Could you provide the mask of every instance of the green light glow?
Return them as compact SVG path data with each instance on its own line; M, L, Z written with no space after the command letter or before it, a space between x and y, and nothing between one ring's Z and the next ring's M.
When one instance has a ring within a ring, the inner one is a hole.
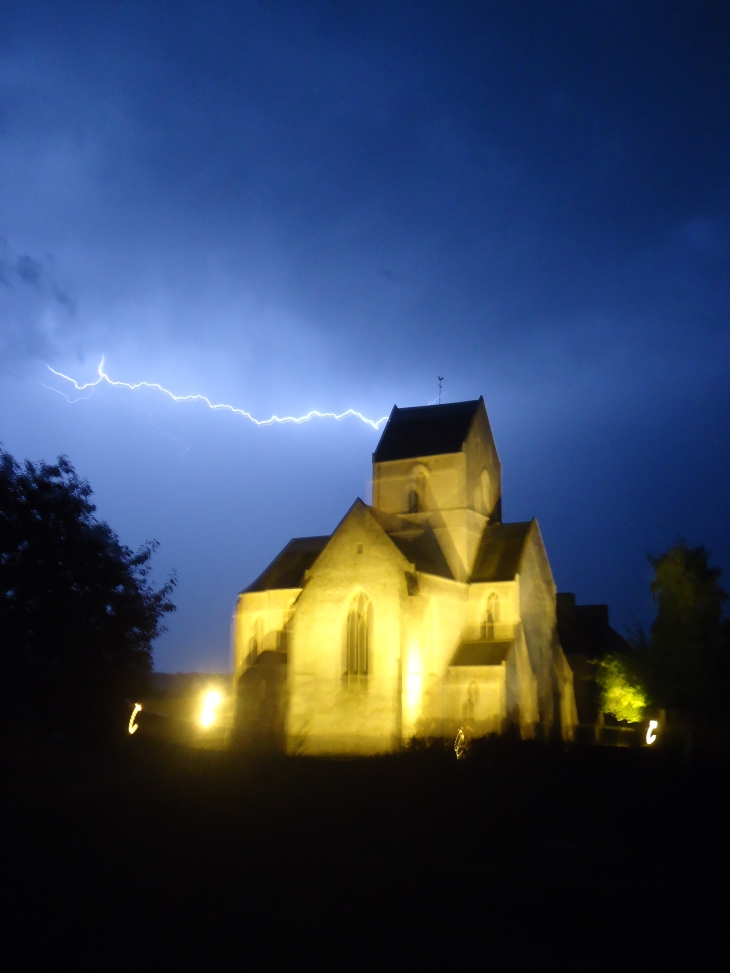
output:
M641 722L648 702L646 694L633 677L624 662L618 657L610 656L600 662L596 678L602 689L600 704L602 712L612 715L617 719L631 723Z

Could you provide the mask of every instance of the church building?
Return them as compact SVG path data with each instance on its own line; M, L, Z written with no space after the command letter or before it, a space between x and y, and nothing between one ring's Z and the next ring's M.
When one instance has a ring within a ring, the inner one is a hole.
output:
M572 673L559 641L556 620L556 588L537 521L503 524L501 513L501 467L482 397L474 401L410 408L394 407L373 456L372 506L357 499L330 536L293 538L261 575L239 594L234 620L235 735L240 745L273 747L300 754L375 754L396 750L414 738L453 738L460 727L474 737L511 730L526 738L571 738L577 720Z

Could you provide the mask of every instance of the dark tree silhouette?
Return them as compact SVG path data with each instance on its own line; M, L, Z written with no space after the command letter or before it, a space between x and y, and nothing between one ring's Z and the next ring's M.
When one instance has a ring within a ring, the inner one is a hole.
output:
M719 584L721 569L709 566L709 552L704 547L692 547L681 541L662 555L649 558L656 575L650 586L657 608L657 614L646 643L651 696L660 705L703 720L717 714L723 703L726 689L728 623L723 618L723 606L728 597Z
M95 518L89 483L78 477L67 457L60 457L55 465L27 462L22 466L0 448L0 673L3 715L61 729L100 732L120 723L125 699L138 691L152 665L152 642L162 632L161 617L175 608L169 599L176 580L172 577L157 591L149 583L150 560L158 542L148 542L135 552L121 544L113 529Z

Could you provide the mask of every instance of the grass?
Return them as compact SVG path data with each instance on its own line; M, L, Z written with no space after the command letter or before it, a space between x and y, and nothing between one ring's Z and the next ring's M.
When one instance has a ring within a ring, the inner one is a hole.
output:
M674 751L533 745L502 739L486 740L459 763L450 749L438 746L380 758L353 760L270 757L153 744L130 736L110 750L93 754L65 744L3 754L2 873L9 893L5 919L19 948L31 955L71 956L99 967L144 960L164 966L225 962L230 969L317 962L351 966L467 961L510 951L513 960L534 949L592 955L637 937L655 953L708 920L722 900L727 866L728 756L725 752L684 754ZM694 936L696 952L710 939Z

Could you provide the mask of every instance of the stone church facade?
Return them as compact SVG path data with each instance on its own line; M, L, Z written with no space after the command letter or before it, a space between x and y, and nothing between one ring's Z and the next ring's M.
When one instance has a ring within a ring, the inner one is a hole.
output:
M572 673L557 637L556 589L537 521L504 524L501 517L501 467L482 397L475 401L393 410L373 456L373 506L357 499L331 536L294 538L238 599L234 620L235 735L241 745L274 747L305 754L373 754L395 750L415 737L453 737L460 726L475 736L514 730L524 738L561 736L570 740L576 720Z

